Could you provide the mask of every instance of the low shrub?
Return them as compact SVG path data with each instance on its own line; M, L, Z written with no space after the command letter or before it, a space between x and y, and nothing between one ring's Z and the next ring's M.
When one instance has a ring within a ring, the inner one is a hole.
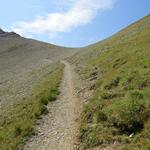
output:
M104 89L109 90L113 88L114 87L118 86L120 79L120 77L116 77L115 79L111 80L111 82L104 86Z
M20 127L15 127L15 136L19 136L20 135L22 130L21 129Z
M143 100L143 95L137 91L135 91L128 94L131 95L127 98L130 98L116 103L118 105L114 104L114 107L112 107L114 113L113 114L111 110L110 112L109 115L110 113L109 119L112 124L119 129L121 133L131 134L132 133L136 133L143 129L144 127L144 125L150 117L150 103L146 103L148 102L145 100Z
M101 98L104 99L108 100L114 98L118 96L118 94L110 92L102 92L101 94Z
M97 114L97 122L106 121L107 121L107 114L103 111L98 111Z
M41 99L41 103L45 105L46 105L51 101L52 101L56 100L57 96L59 93L58 89L51 89L45 97L44 95Z

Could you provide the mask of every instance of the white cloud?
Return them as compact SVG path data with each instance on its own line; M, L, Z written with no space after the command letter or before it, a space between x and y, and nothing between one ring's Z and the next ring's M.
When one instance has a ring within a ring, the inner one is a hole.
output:
M72 4L67 12L49 13L46 17L38 16L35 20L28 22L19 22L12 26L12 30L24 36L26 36L34 34L41 34L45 33L49 35L54 35L60 32L68 32L77 27L89 23L94 19L98 12L112 8L114 4L115 0L65 0L67 3L67 1L71 3L73 3Z

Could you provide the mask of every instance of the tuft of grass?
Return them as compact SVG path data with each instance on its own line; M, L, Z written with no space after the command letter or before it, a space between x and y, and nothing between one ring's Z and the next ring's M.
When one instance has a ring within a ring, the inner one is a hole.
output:
M50 89L50 91L48 91L48 94L41 98L41 103L45 105L47 105L49 102L54 101L56 100L57 96L58 95L59 95L58 87L54 87L56 88Z
M104 89L110 90L111 89L114 87L117 87L119 83L120 79L120 77L116 77L115 79L111 80L111 82L104 86Z
M57 96L59 93L59 87L61 80L63 72L63 65L58 65L56 69L51 73L50 73L48 78L45 80L39 85L33 89L33 92L32 97L22 98L24 99L20 100L13 104L13 106L11 107L9 112L4 115L6 116L1 115L0 118L1 122L0 123L0 149L3 150L16 150L20 144L23 144L24 139L33 134L34 134L33 127L33 126L36 122L37 118L38 120L42 114L47 114L48 112L46 105L50 102L56 100Z

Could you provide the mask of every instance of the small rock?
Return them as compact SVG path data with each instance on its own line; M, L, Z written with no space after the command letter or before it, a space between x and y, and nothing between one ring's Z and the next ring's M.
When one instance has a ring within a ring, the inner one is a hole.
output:
M129 137L131 137L129 138L133 137L134 133L132 133Z
M74 149L77 150L79 149L79 146L78 145L74 145Z

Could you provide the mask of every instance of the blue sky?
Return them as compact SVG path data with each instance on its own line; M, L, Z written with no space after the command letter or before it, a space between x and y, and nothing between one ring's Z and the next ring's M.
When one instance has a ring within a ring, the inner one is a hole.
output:
M17 0L9 1L11 0L1 1L0 17L1 19L0 24L0 28L10 31L12 30L22 35L22 36L36 39L59 45L70 47L79 47L91 44L110 36L125 27L146 15L150 14L150 1L146 0L43 0Z

